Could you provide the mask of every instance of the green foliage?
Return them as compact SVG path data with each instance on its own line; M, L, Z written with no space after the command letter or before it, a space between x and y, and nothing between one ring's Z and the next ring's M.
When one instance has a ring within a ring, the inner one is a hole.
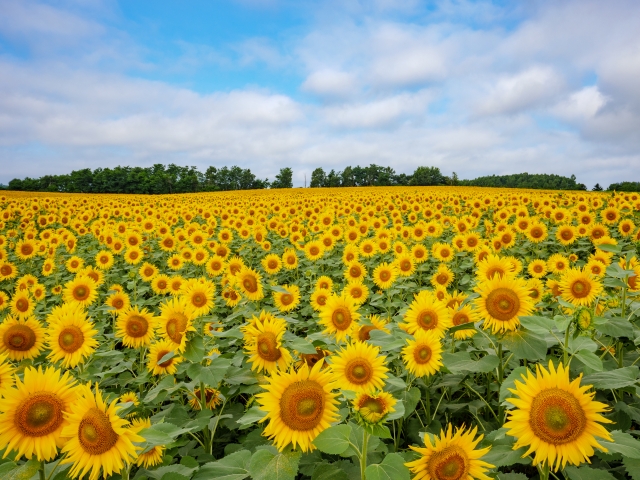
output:
M566 177L554 174L538 174L520 173L522 174L500 175L494 175L481 177L471 180L461 180L459 185L472 186L510 188L540 189L559 190L587 190L585 185L577 183L575 175L570 177Z

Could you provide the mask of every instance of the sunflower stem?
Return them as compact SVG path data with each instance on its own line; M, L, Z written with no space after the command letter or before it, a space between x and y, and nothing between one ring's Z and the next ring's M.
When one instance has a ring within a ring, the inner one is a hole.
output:
M498 341L498 350L497 352L499 360L498 371L498 417L497 419L499 424L504 417L504 407L500 403L499 394L504 378L503 348L502 343Z
M542 466L541 467L539 463L537 466L540 476L540 480L548 480L549 478L549 472L550 470L548 462L545 461L544 465Z
M369 434L366 429L362 429L364 430L363 437L363 442L362 451L360 457L361 476L361 480L365 480L365 472L367 465L367 452L368 446Z
M45 474L44 465L44 461L41 461L40 464L38 471L39 475L39 480L45 480Z
M566 368L568 365L568 347L570 332L570 325L567 325L563 347L563 364Z

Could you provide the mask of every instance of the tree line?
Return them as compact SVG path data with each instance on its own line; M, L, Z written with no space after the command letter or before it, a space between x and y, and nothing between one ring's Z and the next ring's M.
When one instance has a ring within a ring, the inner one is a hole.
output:
M272 181L258 178L251 170L236 166L218 168L211 165L202 173L196 167L156 164L150 167L122 167L75 170L68 174L58 175L47 175L37 178L12 179L5 188L9 190L50 192L87 193L166 194L293 187L291 168L282 168ZM311 175L309 187L408 186L468 186L560 190L586 190L586 186L576 181L575 174L568 177L552 174L522 174L484 176L469 180L461 180L455 172L448 176L444 175L437 166L419 166L412 174L398 173L392 168L372 164L368 166L348 166L342 170L331 169L328 173L322 168L316 168ZM640 182L623 182L609 185L608 191L640 191ZM593 190L598 191L604 190L597 184Z

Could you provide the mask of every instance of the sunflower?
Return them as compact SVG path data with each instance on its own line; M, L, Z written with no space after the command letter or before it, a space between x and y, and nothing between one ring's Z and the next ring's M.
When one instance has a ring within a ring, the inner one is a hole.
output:
M131 246L127 248L125 255L124 253L124 258L125 262L132 265L136 265L142 261L144 257L144 253L142 249L138 246Z
M15 250L16 255L20 260L25 261L29 259L34 257L37 253L36 242L28 239L24 239L17 242Z
M32 359L37 357L43 350L45 330L41 323L33 317L28 317L23 319L19 319L8 315L0 325L0 354L6 354L12 361L21 361L24 359Z
M535 278L540 278L544 277L547 273L547 262L541 259L537 259L530 262L527 268L529 275Z
M547 228L545 224L540 222L536 222L531 224L528 230L525 234L529 240L533 243L539 243L543 241L547 238Z
M335 336L337 341L343 341L352 331L360 315L357 311L357 307L354 301L350 298L343 296L339 296L332 294L327 300L325 305L319 310L320 322L325 328L325 333Z
M454 259L454 252L452 247L448 244L440 242L436 242L432 247L432 256L438 260L442 262L448 262Z
M263 288L261 282L261 275L257 272L249 267L243 266L236 276L236 284L240 289L243 295L247 297L249 300L256 301L261 300L264 296Z
M431 330L427 331L419 330L415 334L413 340L407 340L407 344L402 351L403 360L408 371L417 377L427 376L435 374L442 366L442 351L441 338L436 331Z
M329 277L324 275L319 277L316 281L315 286L316 289L323 289L331 291L333 288L333 280Z
M109 270L113 266L114 262L114 256L110 251L106 250L102 250L96 254L95 259L96 266L101 269L105 270Z
M81 269L83 268L84 264L84 260L81 258L77 256L72 256L66 261L65 266L68 271L72 273L76 273Z
M527 287L529 290L529 296L536 302L542 299L544 292L544 286L541 280L534 278L527 280Z
M215 284L206 280L203 282L190 282L184 286L181 296L191 308L193 317L196 318L209 313L214 306Z
M352 402L353 408L358 418L362 421L368 424L381 424L389 414L395 411L394 405L398 402L392 395L387 392L380 392L372 394L361 392L356 395Z
M355 260L348 264L347 264L346 268L344 272L344 276L348 281L359 280L363 281L367 274L367 270L365 266L359 260Z
M561 254L556 253L556 254L551 255L547 261L548 270L554 273L562 273L568 268L570 263L568 258Z
M368 288L360 281L351 281L344 287L342 291L342 295L348 296L358 305L362 305L366 300L369 294Z
M70 308L55 317L55 321L50 321L47 330L47 342L51 351L47 358L53 362L61 362L64 368L74 368L95 352L99 342L94 338L98 333L94 326L88 319L84 308L77 304L70 304Z
M450 311L453 326L461 325L477 321L477 315L476 311L472 309L468 304L460 308L451 308ZM453 335L456 340L463 340L473 336L478 332L473 328L459 330L454 332Z
M167 301L160 306L160 314L157 325L161 334L165 339L173 344L173 347L182 353L186 347L187 333L195 330L191 323L194 317L193 309L182 296Z
M36 303L33 298L29 295L28 291L17 291L11 299L10 304L11 310L11 314L20 318L26 318L32 315Z
M566 301L571 303L576 306L589 306L595 301L596 297L602 293L603 285L586 270L574 269L567 269L561 278L560 283L560 288L562 292L562 298Z
M43 263L43 265L41 271L43 276L48 277L54 273L56 269L56 265L54 260L51 258L47 258Z
M298 305L300 301L300 288L296 285L285 285L277 287L285 291L273 291L274 304L278 309L279 311L285 313L294 310Z
M478 285L475 290L481 296L475 300L476 310L484 321L483 329L491 329L493 333L515 330L519 324L519 317L529 315L533 310L533 300L529 295L526 280L514 277L495 277L491 280L485 281Z
M584 267L584 271L591 274L595 278L600 278L605 275L606 267L603 263L594 258L591 258Z
M390 332L386 327L389 321L381 319L378 315L372 314L366 318L368 324L360 325L354 339L360 341L366 341L370 339L370 332L374 330L379 330L389 334Z
M311 261L315 261L321 258L324 254L325 248L322 242L318 240L314 240L305 244L304 249L305 256Z
M625 237L632 235L635 230L636 226L632 220L630 219L626 219L622 221L621 221L618 226L618 230L621 235Z
M373 281L380 289L385 290L391 287L392 284L394 283L398 276L398 271L396 265L383 262L376 267L373 272Z
M340 389L358 392L372 393L376 390L381 390L384 386L384 381L387 377L386 373L388 369L385 364L386 357L379 354L379 347L363 342L357 342L348 345L331 356L331 370L333 377Z
M136 393L134 392L125 392L125 393L121 395L118 397L119 403L131 403L135 406L138 406L140 403L139 399Z
M485 259L477 264L478 269L477 274L481 280L492 280L495 276L504 277L512 274L512 267L510 262L505 257L501 257L497 255L488 255Z
M169 340L160 340L150 345L147 357L147 369L154 375L166 374L171 375L175 374L177 370L177 365L182 362L183 358L177 355L175 343ZM162 358L170 354L174 355L162 362Z
M281 451L289 444L293 444L294 450L298 445L304 453L316 448L312 442L317 436L339 418L337 394L332 392L335 387L331 380L331 374L327 369L322 371L323 360L319 360L311 370L305 362L297 371L279 372L269 378L269 384L264 387L266 392L258 394L257 398L261 409L267 413L261 422L270 421L264 430L264 434L274 441L277 448Z
M62 463L73 463L69 471L72 477L82 477L90 472L89 480L97 480L100 475L101 469L104 477L120 472L126 464L132 462L137 455L136 448L132 442L144 442L144 439L129 427L129 422L119 417L117 412L120 408L117 404L118 400L114 399L109 405L104 401L101 393L96 384L95 395L88 384L78 387L79 393L78 398L71 407L66 416L68 423L62 430L62 436L68 440L61 451L66 455Z
M66 283L63 295L64 301L68 303L76 302L86 308L94 302L97 297L96 284L94 280L87 276L80 276Z
M0 311L5 310L9 305L9 298L7 294L1 291L0 292Z
M165 274L158 274L152 279L151 284L152 289L156 295L163 295L169 293L170 287L169 285L170 281L170 277Z
M104 304L114 309L114 313L120 312L129 307L130 303L129 297L126 293L122 292L116 292L108 297Z
M570 245L576 241L578 237L577 229L570 225L561 225L556 231L556 239L564 246Z
M490 480L485 471L495 466L480 459L488 453L491 447L475 449L484 436L480 435L476 439L477 427L467 431L464 427L458 429L453 433L452 425L449 424L446 432L441 430L440 435L432 441L430 436L424 435L425 448L410 446L410 448L421 455L419 459L404 464L417 476L413 478L423 480L452 480L456 479L465 480L477 479L482 480Z
M216 388L205 387L205 397L204 401L207 409L213 410L223 402L223 398L220 392ZM190 395L189 404L190 407L195 410L201 410L202 396L200 388L196 387Z
M605 404L593 400L595 392L587 393L591 386L580 386L582 375L572 381L569 377L569 369L560 364L556 370L550 360L548 370L538 364L536 375L528 370L526 376L522 375L523 382L516 380L514 389L509 389L517 398L510 398L506 400L517 408L508 412L509 417L504 427L508 429L507 434L517 438L514 449L524 446L529 447L524 456L534 453L533 465L545 463L555 471L569 463L579 465L594 454L594 446L605 452L608 451L597 442L596 437L612 442L611 434L599 423L612 423L600 414L609 410Z
M124 345L131 348L136 348L149 345L155 336L156 320L152 313L145 308L139 309L138 305L119 312L116 324L116 337L121 338Z
M176 271L182 269L185 263L185 261L181 255L177 254L174 254L168 258L167 261L167 265L171 270Z
M0 402L0 449L5 449L3 459L12 451L17 454L15 460L24 456L29 459L35 456L40 461L49 461L56 457L62 431L66 424L65 414L71 413L71 404L76 400L77 392L76 382L68 372L63 373L52 367L46 369L27 367L24 372L23 381L16 375L14 387L4 389L2 402Z
M416 269L416 265L410 253L406 253L396 257L394 263L396 267L398 275L405 277L410 276L414 274Z
M12 263L2 260L4 261L0 261L0 280L8 280L16 277L18 273L18 269Z
M430 282L434 287L441 287L446 288L450 286L454 279L454 274L452 270L444 263L440 263L437 269L432 276Z
M284 268L289 269L287 270L292 270L298 267L298 257L294 249L286 249L282 256L282 261Z
M226 267L225 260L221 257L217 255L213 255L207 260L206 265L206 270L208 275L212 277L217 277L223 274Z
M282 261L278 255L274 254L268 254L261 262L264 269L267 274L273 275L279 272L282 268Z
M357 261L359 257L359 250L356 246L351 244L347 244L344 248L342 256L342 262L347 265L354 261Z
M144 262L142 266L139 268L138 272L143 281L150 282L159 272L158 268L152 264L148 262Z
M292 360L289 351L281 346L281 340L286 330L286 326L279 319L271 318L267 318L262 322L258 321L244 328L245 344L246 354L250 356L249 359L252 365L251 369L261 372L265 371L269 373L274 373L277 369L284 370L289 366Z
M310 297L310 303L312 307L315 311L320 311L323 306L326 305L327 300L331 295L331 291L323 289L317 289L313 291Z
M149 468L162 463L165 447L160 445L155 445L145 452L139 454L135 460L135 464L140 467ZM132 420L130 429L137 434L146 429L151 427L151 422L149 418L137 418Z
M444 303L429 294L418 294L410 305L404 316L405 323L400 325L409 333L413 335L417 330L434 330L440 337L444 336L444 332L452 326L450 315Z

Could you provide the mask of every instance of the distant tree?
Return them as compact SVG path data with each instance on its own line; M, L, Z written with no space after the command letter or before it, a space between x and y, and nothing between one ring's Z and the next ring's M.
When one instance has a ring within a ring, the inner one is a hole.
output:
M280 169L279 175L278 173L274 180L271 184L271 188L293 188L292 177L292 169L288 167Z
M326 178L326 186L329 187L340 187L341 185L341 178L340 173L337 173L332 169L329 173Z
M606 191L612 191L633 192L640 192L640 182L633 182L625 181L627 182L614 183L609 185Z
M326 186L326 175L322 167L318 167L312 172L310 182L310 187L317 188Z
M431 167L419 166L414 172L411 180L410 185L423 186L430 186L441 185L445 183L445 177L441 173L439 167Z
M342 171L341 176L341 185L344 187L352 187L356 185L352 167L348 166Z
M600 183L596 183L593 188L592 191L603 191L603 188L598 184Z

